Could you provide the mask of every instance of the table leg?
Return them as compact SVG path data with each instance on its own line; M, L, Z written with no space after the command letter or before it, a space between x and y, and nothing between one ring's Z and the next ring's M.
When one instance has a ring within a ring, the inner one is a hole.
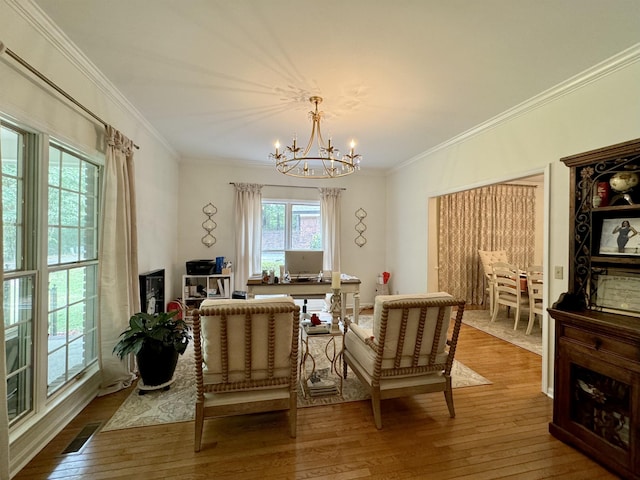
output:
M353 294L354 306L354 316L353 314L354 322L355 324L359 324L359 320L360 302L360 297L359 292L357 292Z

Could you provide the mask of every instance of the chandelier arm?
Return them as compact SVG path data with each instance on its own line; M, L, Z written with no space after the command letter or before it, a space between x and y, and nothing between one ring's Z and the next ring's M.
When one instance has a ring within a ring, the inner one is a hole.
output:
M316 107L316 112L309 112L312 117L312 131L308 143L305 148L302 155L302 156L306 158L312 146L317 134L319 135L320 129L319 119L319 115L317 111L317 104Z

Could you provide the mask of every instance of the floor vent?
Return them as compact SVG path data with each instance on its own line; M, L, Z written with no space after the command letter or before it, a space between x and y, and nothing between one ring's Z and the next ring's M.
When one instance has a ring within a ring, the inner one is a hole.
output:
M101 425L101 423L92 423L84 426L82 430L78 434L63 451L62 454L67 454L74 453L78 452L98 429Z

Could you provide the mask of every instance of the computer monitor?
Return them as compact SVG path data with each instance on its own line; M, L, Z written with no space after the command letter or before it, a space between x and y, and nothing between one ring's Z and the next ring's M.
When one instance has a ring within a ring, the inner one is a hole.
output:
M285 270L289 272L291 278L317 276L323 269L323 251L311 250L285 250Z

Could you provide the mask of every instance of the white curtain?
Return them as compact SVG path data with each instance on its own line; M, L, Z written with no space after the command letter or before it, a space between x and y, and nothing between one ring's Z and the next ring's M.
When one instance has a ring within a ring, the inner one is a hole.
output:
M140 309L139 296L135 190L134 180L133 142L108 125L106 131L107 150L104 177L104 187L100 244L100 270L99 287L100 309L100 362L102 375L101 394L107 394L129 386L135 377L133 373L133 366L127 361L121 361L112 353L119 336L128 325L129 317Z
M323 270L340 271L340 199L342 188L319 188L321 196L321 215L322 227L323 249L324 253L323 258Z
M246 290L247 280L252 274L260 273L261 252L262 210L262 197L261 193L262 185L257 184L235 183L235 190L236 245L235 280L235 290Z
M0 382L0 479L9 479L9 436L7 398L7 385L6 378L7 374L6 365L6 352L3 305L4 302L0 301L0 374L2 374L2 379ZM2 291L4 291L3 271L4 260L0 264L0 285L2 285ZM0 222L0 252L4 253L3 246L3 235L2 222ZM0 182L0 213L2 210L2 182Z

